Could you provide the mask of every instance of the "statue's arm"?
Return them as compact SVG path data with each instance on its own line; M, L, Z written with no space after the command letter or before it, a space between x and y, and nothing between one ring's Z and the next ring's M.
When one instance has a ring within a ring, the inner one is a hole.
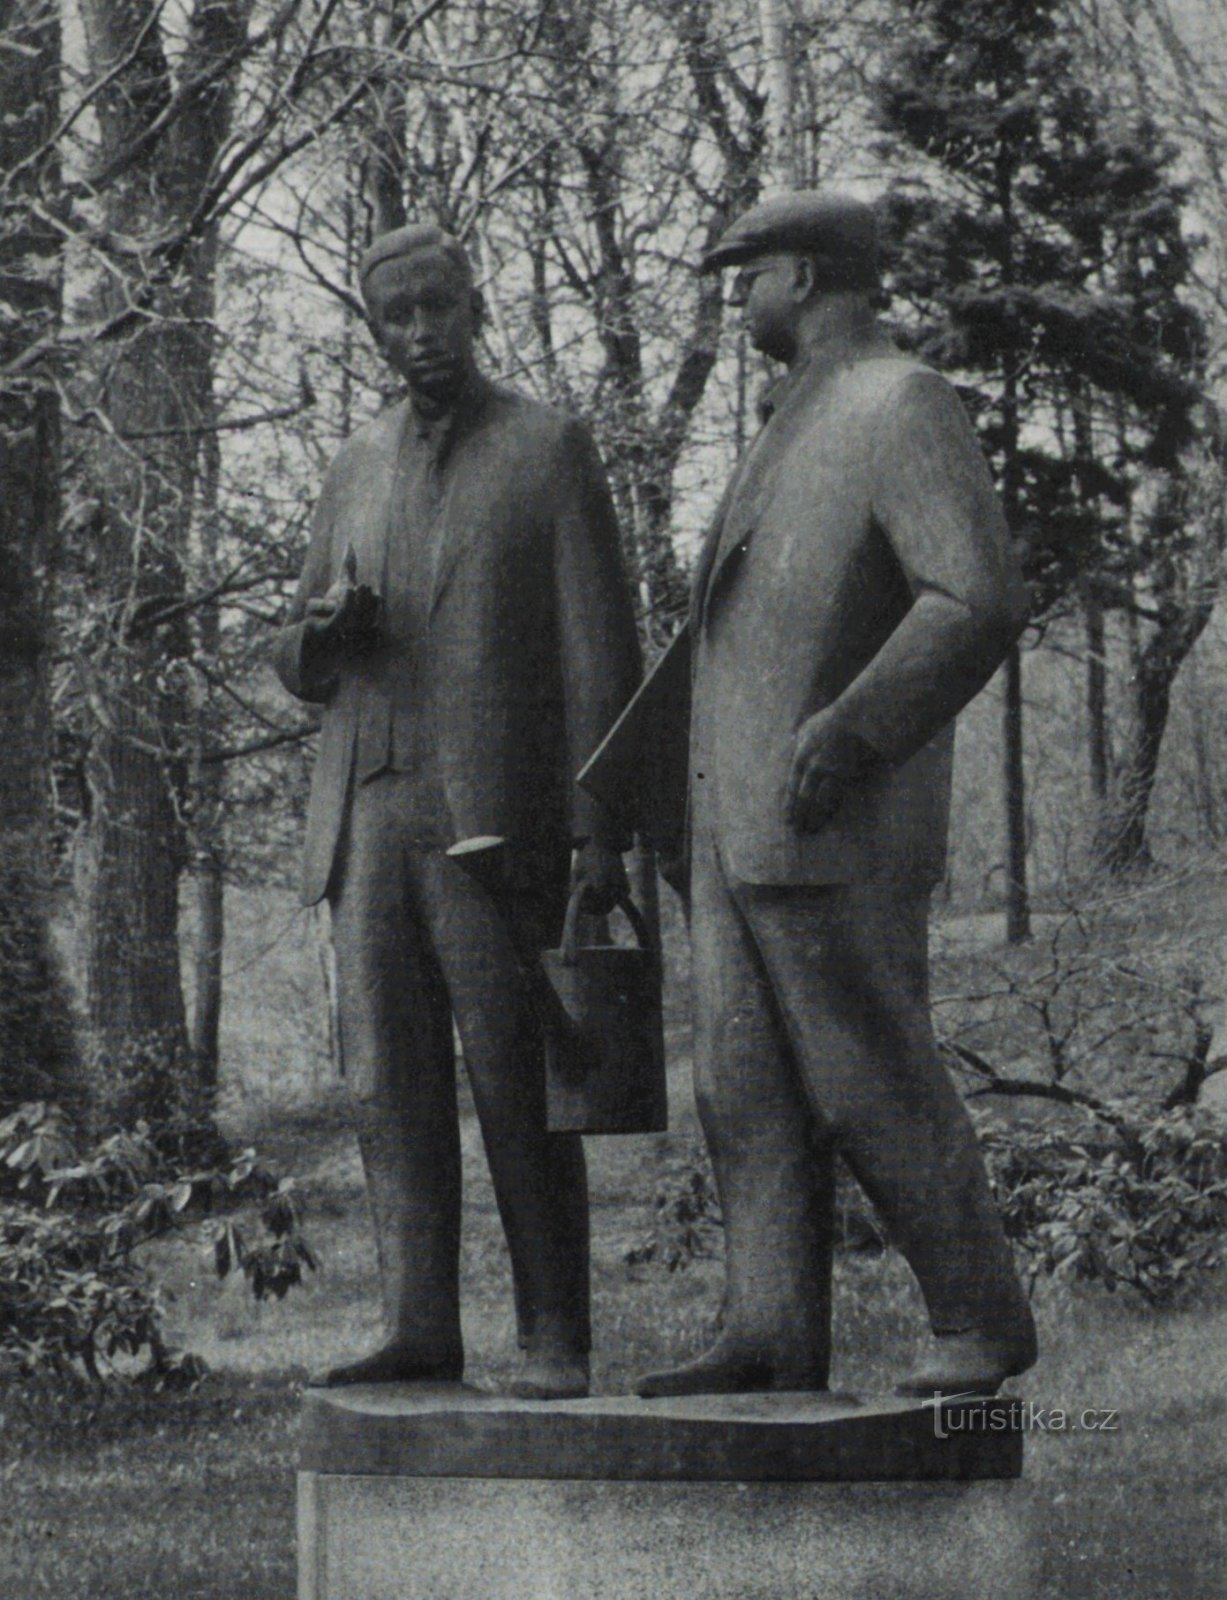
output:
M554 574L564 690L569 773L573 779L605 736L639 685L642 663L631 590L623 564L617 520L603 465L587 427L572 419L563 431L554 470ZM572 782L570 792L572 838L577 842L591 839L620 851L629 848L631 840L627 829L599 799Z
M338 667L335 652L320 653L313 645L306 614L309 603L324 596L333 583L333 474L329 474L315 509L306 560L285 620L274 639L272 657L275 670L286 689L299 699L322 704L331 697L337 683Z
M900 763L928 743L985 685L1023 629L1028 616L1028 596L982 451L954 389L936 373L911 372L885 408L879 423L874 452L872 515L892 546L913 596L911 607L878 652L829 710L835 722L890 763Z

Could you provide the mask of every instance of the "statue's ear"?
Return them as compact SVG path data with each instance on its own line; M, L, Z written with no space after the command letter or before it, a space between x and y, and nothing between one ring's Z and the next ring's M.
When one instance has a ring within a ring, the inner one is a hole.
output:
M814 294L818 283L818 273L816 264L810 255L800 253L795 257L794 272L794 283L797 299L802 302Z

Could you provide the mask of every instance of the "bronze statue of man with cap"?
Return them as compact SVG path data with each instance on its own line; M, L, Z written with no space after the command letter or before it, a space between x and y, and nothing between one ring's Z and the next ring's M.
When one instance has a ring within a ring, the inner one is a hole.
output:
M753 345L787 367L764 403L766 420L731 480L697 565L688 627L692 654L688 842L696 1016L695 1089L723 1207L727 1260L725 1315L717 1344L690 1364L642 1379L644 1396L764 1389L823 1389L828 1382L834 1161L842 1157L869 1196L920 1283L935 1339L931 1353L899 1386L902 1393L990 1391L1035 1361L1035 1332L964 1104L940 1061L927 1008L928 893L944 872L954 718L999 665L1024 624L1027 601L983 456L952 386L887 339L873 312L878 275L873 211L852 198L797 191L765 200L729 228L703 267L739 269L733 294Z
M349 439L331 464L318 502L304 571L276 647L276 668L289 691L325 708L307 818L303 901L329 900L336 961L340 1044L376 1230L386 1337L374 1353L319 1374L318 1384L459 1379L464 1363L459 1310L460 1156L453 1034L455 1020L511 1258L523 1368L512 1389L525 1398L573 1397L587 1393L590 1339L586 1173L579 1136L547 1133L542 1039L528 975L540 949L557 943L570 886L601 914L624 887L621 826L572 779L639 680L639 647L612 504L599 456L583 423L487 380L474 357L481 302L462 243L438 227L419 222L379 237L361 260L361 286L379 348L409 393Z

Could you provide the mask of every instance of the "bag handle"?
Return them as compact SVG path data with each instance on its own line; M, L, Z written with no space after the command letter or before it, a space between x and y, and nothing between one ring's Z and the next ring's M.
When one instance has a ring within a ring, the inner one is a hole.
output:
M560 949L560 957L562 964L569 967L577 965L579 958L578 926L584 887L581 883L573 889L567 906ZM646 921L641 911L627 892L622 892L615 902L615 909L621 909L629 922L641 949L648 954L654 953Z

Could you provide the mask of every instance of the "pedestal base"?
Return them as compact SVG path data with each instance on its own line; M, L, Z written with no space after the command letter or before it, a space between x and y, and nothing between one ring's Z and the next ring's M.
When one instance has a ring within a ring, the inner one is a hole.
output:
M1023 1436L1009 1425L1009 1401L982 1402L936 1423L932 1408L905 1402L863 1403L812 1394L644 1401L622 1398L534 1404L447 1387L383 1387L309 1394L304 1419L299 1486L299 1600L776 1600L1023 1600L1032 1593L1024 1504L1016 1485L968 1480L1018 1476Z

